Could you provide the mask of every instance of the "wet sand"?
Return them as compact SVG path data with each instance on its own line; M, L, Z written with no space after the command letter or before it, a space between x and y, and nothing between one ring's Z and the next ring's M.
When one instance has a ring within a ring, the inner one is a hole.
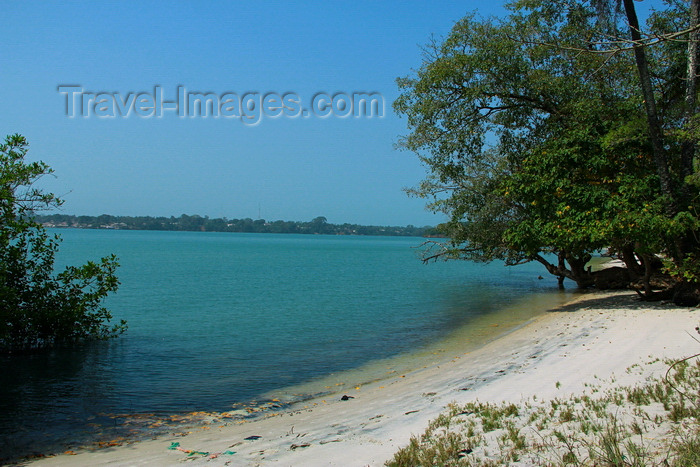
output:
M641 302L630 292L586 294L537 317L513 331L503 334L480 347L449 345L419 369L405 372L389 369L385 376L370 383L351 387L347 385L337 386L339 390L292 406L287 410L262 416L256 420L227 422L220 419L187 432L93 451L71 452L32 461L30 465L92 466L97 465L178 465L183 462L193 465L278 465L301 466L328 465L349 466L382 465L414 435L422 433L430 420L438 416L449 403L523 401L534 395L540 398L562 397L582 391L586 383L603 381L615 376L618 383L631 385L638 376L624 372L633 364L646 362L653 358L677 358L695 353L700 345L689 335L700 322L697 310L667 305Z

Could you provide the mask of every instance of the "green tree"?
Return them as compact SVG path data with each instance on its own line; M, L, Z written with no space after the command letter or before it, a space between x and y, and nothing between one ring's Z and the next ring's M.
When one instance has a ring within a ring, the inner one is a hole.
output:
M29 147L26 139L18 134L7 137L0 147L0 351L8 352L74 344L90 339L104 339L118 335L126 329L125 321L110 326L111 313L101 305L106 295L117 290L119 283L115 274L118 263L114 255L80 266L71 266L58 273L54 271L54 260L59 244L59 237L49 235L42 226L32 220L33 211L61 205L61 200L34 187L35 182L41 177L53 172L44 162L27 163L24 159Z
M407 116L411 133L400 142L403 147L417 153L429 171L428 178L410 193L429 199L431 208L448 214L449 221L440 227L450 238L450 242L427 254L427 259L440 257L486 261L501 259L510 264L539 260L555 276L572 279L580 286L592 286L599 277L586 268L593 252L606 247L619 254L629 267L620 273L644 281L650 293L650 272L658 254L665 254L676 266L693 257L698 242L688 242L679 250L678 244L693 238L699 227L696 215L697 190L688 190L682 206L674 202L678 187L684 186L680 162L680 141L666 138L663 149L666 172L659 171L659 158L652 140L633 51L605 50L610 38L622 35L620 23L600 20L600 12L586 2L524 0L512 4L510 16L502 20L463 18L443 42L428 45L423 65L414 76L397 80L403 94L395 103L396 112ZM672 118L684 100L673 93L684 77L677 65L686 57L676 41L668 41L649 49L646 64L655 72L658 118L667 134L682 129L683 118ZM659 35L688 26L682 4L651 17L651 34Z
M323 216L318 216L309 223L309 227L312 232L317 233L323 234L330 233L330 227L327 222L327 218Z

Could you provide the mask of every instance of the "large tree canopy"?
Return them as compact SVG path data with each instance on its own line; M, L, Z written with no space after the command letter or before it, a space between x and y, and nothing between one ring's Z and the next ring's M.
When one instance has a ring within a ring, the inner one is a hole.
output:
M0 353L41 348L59 345L70 345L90 339L102 339L115 336L125 330L125 322L110 326L111 313L100 304L108 293L116 290L119 283L114 273L118 265L114 255L77 267L71 266L58 273L54 271L54 259L59 242L58 236L50 236L41 225L34 222L31 217L34 210L60 205L61 200L34 187L35 182L42 176L53 172L42 162L27 163L24 159L28 149L27 141L20 134L6 137L4 144L0 144Z
M411 133L402 139L401 146L417 153L428 170L428 177L411 193L429 199L431 209L447 214L449 221L441 226L451 241L427 253L427 258L455 258L481 261L504 260L509 264L538 260L554 275L576 281L579 286L592 286L599 278L586 267L592 253L606 248L623 258L628 268L620 273L624 283L641 279L647 296L651 295L651 277L660 256L667 259L667 270L676 276L675 286L698 283L698 192L694 159L696 136L693 111L689 118L688 82L690 33L678 34L695 26L686 4L677 1L650 16L643 41L630 33L625 15L603 2L521 0L510 5L511 14L505 19L484 19L468 16L457 23L444 41L427 45L423 64L415 75L397 80L402 93L393 106L398 113L407 117ZM647 95L643 92L636 49L643 48L662 140L663 162L660 166L648 115ZM692 152L688 166L688 147Z

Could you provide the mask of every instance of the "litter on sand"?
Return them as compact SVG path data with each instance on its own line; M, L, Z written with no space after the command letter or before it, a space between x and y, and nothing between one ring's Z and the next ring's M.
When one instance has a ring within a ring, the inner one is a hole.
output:
M237 453L234 451L228 451L213 453L206 452L204 451L200 451L185 449L181 447L179 442L171 442L171 445L166 449L171 450L175 450L186 453L190 456L197 456L195 455L207 456L211 458L216 458L220 455L233 455Z

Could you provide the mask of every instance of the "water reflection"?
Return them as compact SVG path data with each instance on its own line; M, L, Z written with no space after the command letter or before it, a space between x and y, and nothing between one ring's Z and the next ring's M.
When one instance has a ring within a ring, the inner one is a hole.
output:
M5 458L20 452L44 451L65 440L59 434L67 428L72 431L71 440L79 443L87 441L91 435L87 432L81 435L81 429L85 430L85 421L89 419L96 420L97 416L96 408L104 406L104 396L109 393L114 385L114 372L109 362L119 358L123 345L119 342L98 342L72 350L60 349L43 352L0 357L0 363L5 370L0 375L0 458ZM55 430L57 426L61 427L58 434Z
M441 338L476 318L489 314L516 299L543 289L531 270L464 264L421 265L410 248L420 240L294 236L105 231L65 231L61 252L67 265L114 251L123 265L119 272L122 288L109 304L116 317L129 320L130 330L118 340L92 344L76 350L55 350L48 353L0 357L3 371L0 377L0 458L37 452L48 452L100 440L104 442L197 421L192 411L224 411L268 392L412 350Z

